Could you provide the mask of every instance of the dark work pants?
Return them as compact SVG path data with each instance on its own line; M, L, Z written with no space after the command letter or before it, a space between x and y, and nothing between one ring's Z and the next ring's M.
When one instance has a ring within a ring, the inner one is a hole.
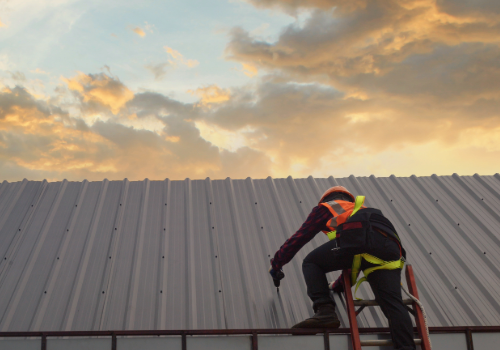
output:
M413 328L409 313L402 301L401 288L401 269L395 270L380 270L372 272L369 276L368 280L377 301L380 305L383 312L389 321L391 336L396 350L415 350L415 346L413 338ZM354 252L346 252L341 249L333 250L336 246L336 241L330 241L315 249L304 259L302 267L304 276L307 286L308 295L313 302L313 307L315 311L319 305L334 302L331 298L326 275L328 272L352 268ZM381 234L375 233L376 248L369 251L355 252L355 254L368 253L386 261L398 260L400 256L399 248L397 244ZM363 260L361 268L365 269L374 265L370 264Z

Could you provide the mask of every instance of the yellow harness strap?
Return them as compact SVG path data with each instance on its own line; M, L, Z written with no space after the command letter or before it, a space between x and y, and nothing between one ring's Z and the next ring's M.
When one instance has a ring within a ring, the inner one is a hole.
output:
M355 205L353 211L349 217L351 217L359 211L363 205L365 200L365 196L357 196L355 200Z
M366 253L362 253L364 254L355 255L353 261L351 272L351 284L356 285L354 295L357 300L363 300L356 297L356 293L359 287L362 283L366 281L369 274L374 271L383 269L390 270L399 269L403 269L404 265L404 261L402 259L388 262ZM356 281L358 276L362 258L371 263L379 266L372 267L367 269L363 270L364 277L363 277Z

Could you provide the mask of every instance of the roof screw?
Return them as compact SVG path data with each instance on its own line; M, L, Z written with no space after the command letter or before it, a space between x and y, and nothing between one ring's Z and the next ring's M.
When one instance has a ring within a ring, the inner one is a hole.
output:
M486 252L483 253L486 255Z
M391 199L390 201L392 202L394 200Z
M77 205L74 206L77 207Z
M6 256L4 259L5 260L7 260Z
M217 255L214 257L217 258Z
M164 256L161 257L164 258Z
M457 223L458 226L461 224Z
M109 256L109 259L111 259L111 256Z
M214 227L211 228L214 229Z
M33 207L33 205L30 206Z
M166 228L164 228L164 231L166 231Z
M267 256L270 257L270 255Z
M57 257L57 260L59 260L59 257Z
M221 293L221 290L219 290L219 293Z
M298 202L301 203L302 203L302 201Z
M67 229L67 232L69 232L69 229Z
M115 229L116 230L117 230L116 226Z
M455 289L458 289L457 285L456 287L455 285Z
M430 256L432 253L433 252L429 252Z
M436 202L438 202L438 199L436 199Z
M212 203L213 202L210 202L210 206Z
M19 230L20 231L21 231L20 227Z
M165 203L165 206L167 206L167 203Z
M44 294L48 293L46 292L48 291L44 291Z
M257 202L255 202L255 205L257 205Z
M102 291L102 294L104 294L104 291Z
M263 227L260 228L263 229Z
M121 202L120 205L121 206L122 206Z
M408 226L411 226L411 224L408 224Z
M159 292L162 293L162 290Z

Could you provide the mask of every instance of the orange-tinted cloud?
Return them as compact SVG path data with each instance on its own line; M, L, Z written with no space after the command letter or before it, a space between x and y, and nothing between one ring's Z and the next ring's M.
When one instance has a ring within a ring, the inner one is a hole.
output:
M242 63L242 72L246 75L251 78L257 75L258 74L258 70L254 65L245 63Z
M145 31L139 27L135 27L131 30L140 36L143 37L146 35Z
M109 109L115 116L127 102L133 98L134 94L124 85L119 81L114 78L104 74L103 73L94 75L90 74L88 75L80 72L78 75L68 79L63 77L62 80L67 83L68 88L76 92L87 105L101 106Z
M37 74L50 74L46 72L39 68L34 69L36 70L31 70L30 72Z
M200 98L200 104L207 106L213 104L219 104L225 102L229 100L231 96L229 90L220 88L216 85L212 85L205 87L194 90L188 90L188 92Z
M302 7L316 8L303 26L291 25L284 30L277 42L269 43L252 38L246 31L237 28L233 30L232 38L226 49L229 58L270 71L288 74L290 80L326 82L347 93L355 91L373 95L384 91L389 80L415 72L437 76L431 71L435 64L447 68L439 74L453 74L459 79L463 67L475 65L480 69L482 62L459 60L460 56L467 56L476 59L485 58L490 66L498 52L500 43L500 12L488 11L499 7L492 1L484 1L491 6L464 5L475 9L468 11L459 11L460 5L447 1L424 0L416 1L376 0L372 1L272 0L251 0L257 6L276 6L296 9ZM404 83L408 86L417 82L419 94L434 94L434 81L412 77ZM402 85L398 83L389 82L391 86ZM427 61L423 68L421 61ZM448 14L447 9L455 10ZM456 61L449 64L448 60Z
M260 74L250 85L226 90L214 85L191 90L200 100L195 103L183 103L156 92L134 93L115 77L104 74L80 74L64 82L74 98L63 97L43 103L21 88L6 90L0 95L0 166L6 179L17 179L21 177L87 179L192 178L307 176L390 175L468 174L497 172L500 153L500 12L497 3L487 0L477 2L438 0L401 1L389 0L358 1L322 0L248 0L259 7L276 7L292 13L308 9L306 22L285 27L276 42L266 42L241 29L234 29L226 49L227 57ZM193 66L181 53L165 46L171 65ZM98 113L109 117L85 123ZM150 67L153 74L164 72L163 67ZM73 110L81 111L81 115L72 114Z
M234 152L221 151L203 139L192 121L185 120L196 116L188 113L193 110L193 106L185 106L162 95L147 93L137 95L129 103L131 109L141 111L134 118L144 118L145 114L156 117L158 121L164 124L163 130L157 132L125 126L117 121L96 121L91 127L80 118L70 116L58 107L36 99L22 88L17 87L0 93L0 169L2 169L2 180L14 181L26 177L32 179L50 178L49 179L94 180L127 178L132 179L144 178L161 179L168 177L178 179L187 177L198 178L209 176L213 178L221 178L225 176L240 176L245 165L260 164L260 167L245 170L247 174L258 177L270 173L267 157L259 151L248 149L239 149ZM185 114L180 116L161 117L169 112Z
M167 46L164 46L165 51L169 54L170 58L169 63L173 65L181 64L191 68L195 67L199 65L198 61L194 59L185 59L183 55L179 52Z

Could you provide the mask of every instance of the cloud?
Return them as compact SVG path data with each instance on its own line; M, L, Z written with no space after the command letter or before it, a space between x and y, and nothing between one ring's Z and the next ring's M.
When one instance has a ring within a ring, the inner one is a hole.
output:
M11 77L14 81L22 82L26 81L26 77L25 74L19 71L14 71L16 72L9 72L9 73Z
M258 73L258 69L254 66L252 64L242 63L242 67L243 67L241 71L246 75L251 78L257 75Z
M213 104L219 104L225 102L229 100L231 96L229 90L220 88L216 85L210 85L205 87L194 90L188 90L187 92L200 98L200 104L206 106Z
M277 8L282 10L291 15L296 16L300 10L305 9L315 8L324 10L333 8L335 7L338 11L347 12L353 11L361 8L365 8L370 0L245 0L248 2L259 8Z
M85 74L80 72L75 76L71 78L61 78L67 85L70 90L74 91L77 96L82 100L85 108L93 110L99 110L99 108L109 109L115 116L125 104L134 97L134 94L124 85L118 80L103 73L97 74Z
M78 74L71 78L64 78L59 97L42 101L26 88L7 88L0 96L0 172L10 179L31 178L108 179L157 179L248 177L285 177L369 175L386 176L393 174L401 176L460 173L464 175L497 173L500 145L500 18L497 1L421 1L248 0L259 8L275 8L306 18L284 28L276 41L270 41L237 27L232 30L225 52L227 58L241 64L241 72L255 77L250 85L223 89L214 83L189 90L199 100L193 103L183 103L160 93L148 92L135 93L109 71L105 74ZM158 80L165 76L166 65L194 67L199 61L187 59L177 50L164 46L170 62L146 66ZM18 78L19 85L29 85Z
M156 64L149 64L144 67L149 70L153 74L156 81L160 81L161 80L165 77L166 73L166 67L170 64L166 63L160 63Z
M46 72L39 68L37 68L34 70L29 71L32 73L39 74L50 74Z
M497 5L483 8L476 6L475 11L453 14L444 11L446 6L439 6L432 0L413 2L387 1L383 0L350 2L338 1L252 1L257 6L281 6L297 8L306 6L313 8L310 16L303 26L293 24L285 28L276 42L267 42L254 38L241 28L234 28L226 50L227 58L277 74L286 75L289 80L325 82L348 93L355 92L374 93L375 85L379 93L384 92L379 86L385 87L389 75L398 76L403 71L406 76L420 68L419 74L425 74L433 69L433 62L446 69L445 74L460 76L463 66L477 64L480 70L479 62L460 62L460 57L479 59L485 55L495 56L500 44L500 14L493 15L486 10ZM417 84L420 89L414 93L432 95L435 91L432 87L434 82L429 79L428 84ZM494 66L494 60L489 60L488 69ZM421 60L427 60L427 65L422 67ZM470 86L469 91L473 92L476 87ZM411 80L404 85L413 85ZM446 64L452 60L457 64Z
M164 46L165 51L170 55L169 63L175 66L178 64L184 65L190 68L191 68L195 67L199 65L199 61L192 59L185 59L183 55L179 52L167 46Z
M287 176L345 176L353 173L359 176L375 173L379 176L441 173L450 174L450 170L466 173L493 173L500 153L500 120L498 100L492 98L449 105L418 104L409 99L355 98L327 85L297 83L267 79L253 87L226 90L214 85L194 90L201 100L213 101L214 108L207 109L200 103L182 103L161 94L149 92L133 93L131 98L119 99L128 88L116 78L102 74L80 74L64 82L75 98L70 106L65 99L40 101L22 87L8 88L0 94L0 169L4 179L15 180L25 177L38 180L42 178L80 180L122 179L205 178ZM113 117L86 122L96 112ZM80 110L80 114L73 114L71 110ZM115 96L105 100L100 96Z
M36 99L25 89L18 87L0 92L0 167L3 180L15 181L25 177L38 180L42 178L80 180L122 179L126 177L130 179L162 179L168 177L173 179L213 177L242 176L242 166L257 164L260 166L245 170L247 174L258 177L270 173L268 157L258 151L249 149L239 149L234 152L219 149L202 138L192 119L200 117L193 110L193 105L186 105L159 94L151 93L136 94L127 104L131 111L140 111L133 116L136 126L125 126L119 119L99 120L89 126L83 118L72 116L57 106ZM147 123L155 121L159 129L154 132L138 126L142 120ZM80 83L88 78L79 77L78 81L84 88L91 83ZM104 103L101 108L112 108ZM80 98L76 103L86 103Z
M385 154L392 154L393 158L404 159L403 153L422 147L428 152L431 148L423 145L434 145L436 154L447 148L454 154L459 154L461 147L483 149L485 159L492 154L499 154L500 141L492 131L486 137L486 130L500 126L500 100L485 100L453 105L420 105L410 100L357 99L352 97L346 98L344 94L332 88L315 84L273 83L263 83L250 99L244 91L233 95L230 101L207 116L208 122L228 131L235 131L247 128L248 132L240 134L244 137L243 144L268 155L272 160L272 174L286 176L292 173L306 176L313 173L325 175L342 171L354 166L362 173L371 174L367 168L357 164L353 160L365 162L369 159L375 159ZM474 135L476 139L488 140L483 143L467 141L467 135ZM418 174L416 163L407 168ZM422 161L421 157L412 156ZM391 171L388 166L384 171ZM331 171L326 164L330 164ZM425 166L428 172L430 167Z
M142 28L138 27L135 27L131 30L140 36L143 37L147 34L145 32Z

